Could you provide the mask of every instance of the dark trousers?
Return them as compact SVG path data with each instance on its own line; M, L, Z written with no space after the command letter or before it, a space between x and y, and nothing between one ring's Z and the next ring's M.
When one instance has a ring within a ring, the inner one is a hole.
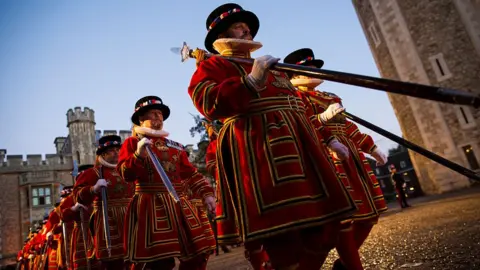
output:
M397 200L401 208L404 208L409 206L407 202L405 193L403 187L398 187L396 188L397 196L398 194Z

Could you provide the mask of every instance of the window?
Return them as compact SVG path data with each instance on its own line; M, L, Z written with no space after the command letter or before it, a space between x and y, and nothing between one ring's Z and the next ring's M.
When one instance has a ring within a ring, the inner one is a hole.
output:
M51 187L47 186L44 186L40 187L32 187L32 205L34 206L38 206L51 205Z
M475 119L474 119L472 114L469 108L465 106L457 106L456 109L456 113L457 117L459 120L460 126L463 128L468 128L475 127L476 125Z
M406 168L406 162L404 161L400 161L400 168L403 168L401 169Z
M472 170L476 170L480 169L477 158L471 145L465 145L467 146L463 146L462 149Z
M377 47L380 45L381 41L375 26L373 22L369 25L368 30L372 39L376 48Z
M80 158L80 154L79 151L76 151L77 161L78 164L81 164Z
M452 74L451 74L445 61L442 53L439 53L439 54L429 57L430 62L437 78L437 81L440 82L448 79L452 77Z

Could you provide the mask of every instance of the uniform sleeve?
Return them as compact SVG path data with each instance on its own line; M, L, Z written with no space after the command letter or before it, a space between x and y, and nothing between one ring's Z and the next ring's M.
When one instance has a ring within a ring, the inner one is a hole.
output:
M209 144L207 148L205 156L206 168L207 172L212 176L215 177L216 173L216 167L217 169L216 160L216 145L217 141L216 140L212 140Z
M44 231L48 232L52 231L55 227L60 221L60 217L58 215L56 211L52 211L49 215L48 220L45 227L46 227L46 230Z
M73 194L71 194L60 204L61 214L60 218L65 222L72 222L76 220L79 220L79 216L77 212L72 211L71 208L74 204Z
M335 137L325 124L320 120L319 113L323 112L326 109L322 105L322 103L314 102L316 101L305 94L299 91L300 95L302 99L305 104L306 109L306 113L310 121L313 126L320 134L320 138L324 143L328 145Z
M91 205L97 195L94 193L93 186L97 183L98 177L94 169L91 168L84 171L78 176L74 186L73 193L74 198L80 203L86 206Z
M190 96L195 106L199 112L209 120L226 118L247 112L250 100L258 95L257 91L246 84L246 76L242 76L239 70L231 63L219 57L212 57L204 61L202 61L193 75L188 90Z
M119 154L119 161L116 168L118 172L126 182L132 182L140 178L146 179L146 175L145 164L146 160L135 153L137 149L138 139L135 137L128 137L122 145Z
M357 125L352 122L347 120L346 128L347 132L347 134L352 141L364 152L370 154L377 148L371 136L361 133L358 128Z
M181 160L180 177L185 180L189 189L191 190L195 197L204 198L210 196L214 196L214 191L210 184L206 181L205 177L198 172L196 168L189 162L186 154L183 150L180 156Z

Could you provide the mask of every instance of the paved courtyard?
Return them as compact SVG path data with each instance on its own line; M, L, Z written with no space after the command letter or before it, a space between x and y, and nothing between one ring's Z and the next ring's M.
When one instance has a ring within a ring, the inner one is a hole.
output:
M362 257L365 269L413 269L417 270L430 269L480 269L480 188L477 187L454 193L415 199L410 200L413 207L402 210L395 204L391 204L390 210L382 217L361 249ZM209 260L208 270L218 270L222 269L235 270L241 270L252 269L243 257L243 247L233 249L231 253L214 256ZM337 256L333 250L322 269L331 269L332 263Z

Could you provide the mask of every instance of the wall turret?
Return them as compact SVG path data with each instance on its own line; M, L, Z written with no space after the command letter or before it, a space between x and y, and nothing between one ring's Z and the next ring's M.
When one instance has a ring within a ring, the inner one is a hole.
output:
M56 150L57 155L62 153L62 150L64 146L67 139L67 137L56 137L54 141L55 146Z
M70 140L73 160L76 160L79 165L84 164L94 164L95 158L95 124L94 111L86 106L82 111L81 107L76 107L72 110L71 108L67 112L67 126L69 129Z

